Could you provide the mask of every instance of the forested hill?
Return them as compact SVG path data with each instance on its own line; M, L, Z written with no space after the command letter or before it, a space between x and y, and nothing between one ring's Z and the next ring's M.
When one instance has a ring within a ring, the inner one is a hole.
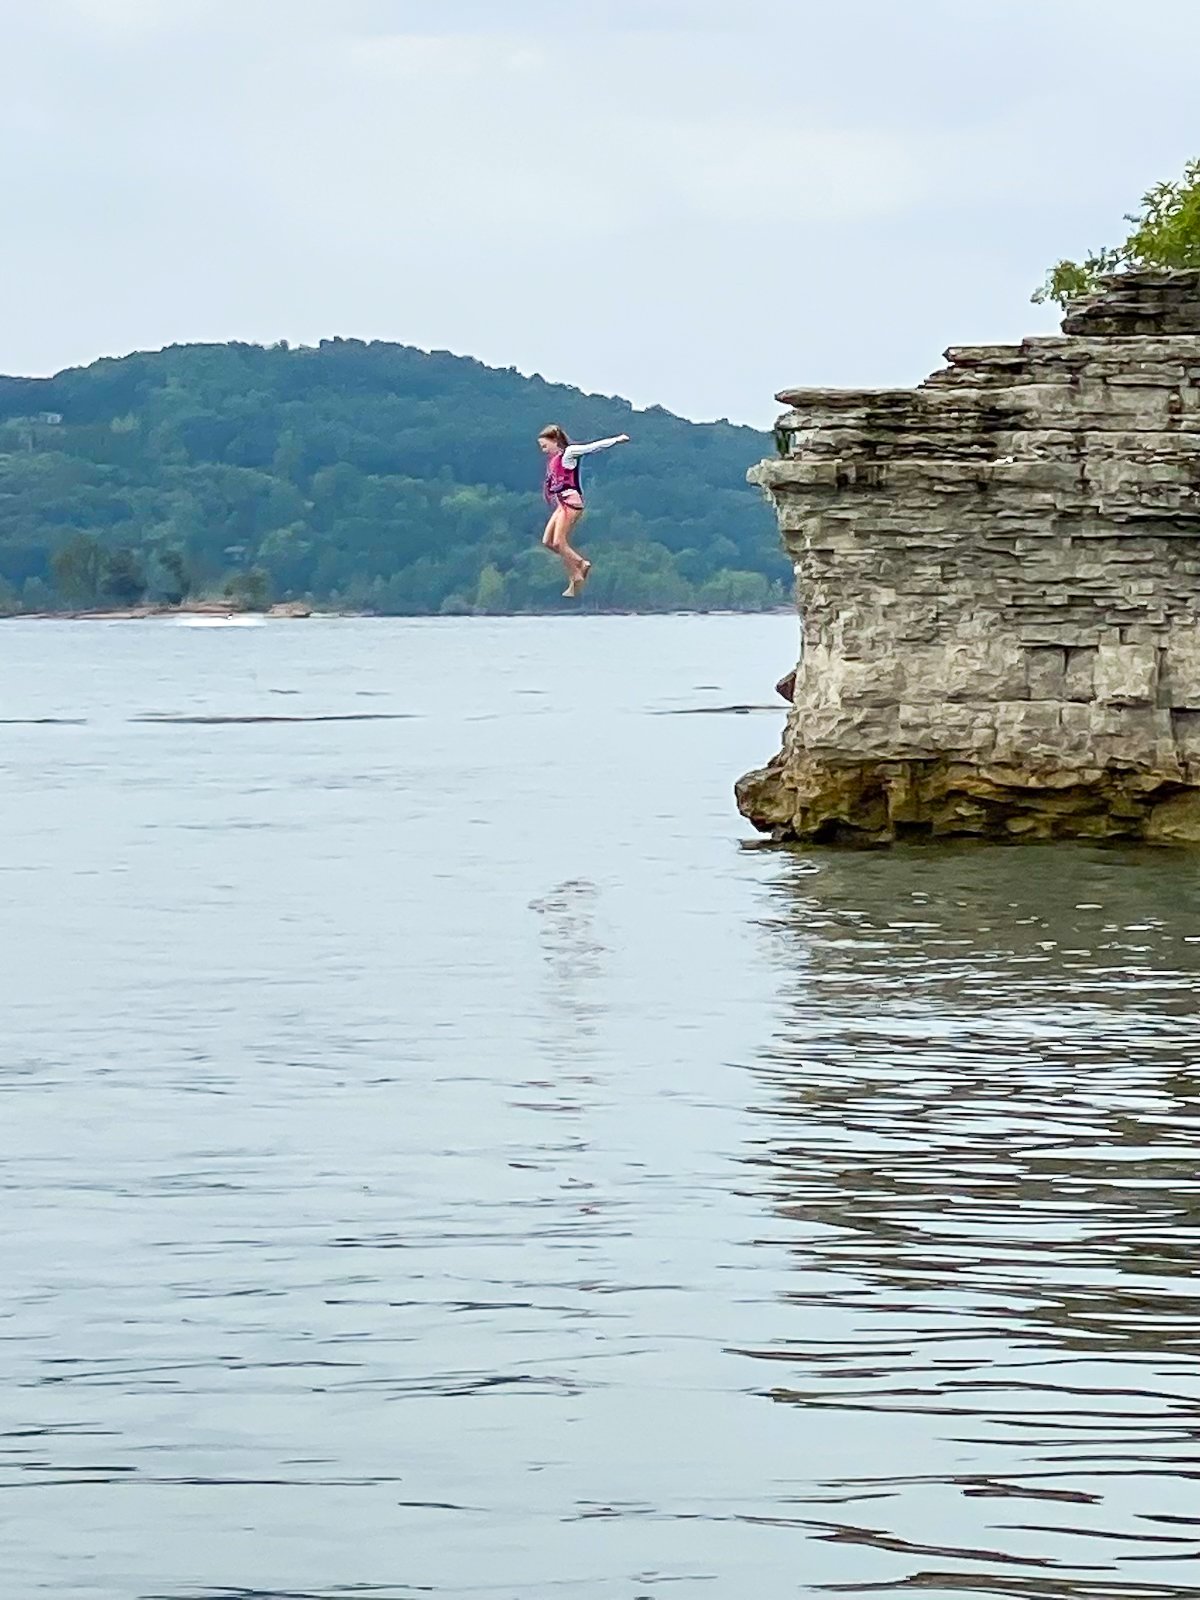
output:
M558 606L562 569L542 548L541 458L534 437L546 423L559 422L578 439L628 432L634 442L584 465L590 503L584 546L598 559L585 604L613 609L759 608L784 601L789 575L768 508L744 482L745 469L769 449L768 436L723 422L703 425L444 353L336 338L315 348L199 344L105 360L46 379L0 378L0 610L93 606L227 592L255 605L270 599L307 598L333 606L405 614L517 611Z

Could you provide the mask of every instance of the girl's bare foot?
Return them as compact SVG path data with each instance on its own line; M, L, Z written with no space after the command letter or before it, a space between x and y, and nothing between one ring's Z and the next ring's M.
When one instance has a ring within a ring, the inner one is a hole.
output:
M577 598L583 587L591 568L591 562L581 558L570 577L567 589L563 592L564 598Z

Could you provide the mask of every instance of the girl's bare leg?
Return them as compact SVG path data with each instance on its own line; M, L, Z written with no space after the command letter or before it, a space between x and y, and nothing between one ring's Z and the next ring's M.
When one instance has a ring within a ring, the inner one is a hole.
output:
M586 579L591 565L570 543L570 535L584 514L582 506L576 508L565 505L562 509L564 521L563 532L563 549L564 561L569 558L574 568L568 592L573 596L578 593Z
M552 513L544 531L542 542L544 546L563 561L569 584L574 580L577 570L564 552L566 541L561 525L563 511L557 506Z
M543 540L562 560L568 580L568 587L563 595L573 598L577 595L590 565L569 543L570 532L583 514L581 509L564 506L558 506L550 520Z

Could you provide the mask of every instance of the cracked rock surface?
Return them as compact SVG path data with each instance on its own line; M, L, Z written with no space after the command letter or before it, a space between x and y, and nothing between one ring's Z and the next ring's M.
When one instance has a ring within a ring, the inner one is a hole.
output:
M772 498L795 574L805 637L783 747L771 762L738 783L739 808L756 826L781 838L883 844L906 835L966 835L1023 840L1074 837L1200 844L1200 271L1126 273L1068 311L1062 336L948 350L946 367L912 391L793 390L780 393L779 456L749 474Z

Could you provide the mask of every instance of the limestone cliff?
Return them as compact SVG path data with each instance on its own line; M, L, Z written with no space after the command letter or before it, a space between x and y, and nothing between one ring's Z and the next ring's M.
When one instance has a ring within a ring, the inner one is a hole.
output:
M794 562L805 640L782 752L738 784L739 806L757 827L781 837L886 843L906 834L1118 838L1200 843L1200 271L1125 274L1070 310L1060 336L947 351L948 366L911 391L784 391L777 435L781 455L750 472L775 503L786 548Z

